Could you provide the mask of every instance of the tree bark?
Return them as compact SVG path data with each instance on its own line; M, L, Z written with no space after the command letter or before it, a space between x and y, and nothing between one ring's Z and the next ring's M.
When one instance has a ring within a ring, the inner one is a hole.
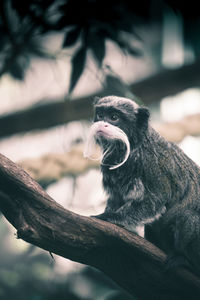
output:
M93 109L92 103L94 96L98 95L101 96L106 96L105 92L103 90L93 95L76 99L72 101L63 99L59 102L45 104L25 110L3 116L0 117L0 137L3 137L22 132L38 129L43 129L72 121L89 119L92 117ZM147 105L151 103L159 101L164 97L175 94L191 87L200 87L200 77L199 73L200 67L200 59L194 63L174 70L164 70L152 76L130 85L130 90L143 101L143 103Z
M8 220L17 230L17 236L22 239L32 244L51 252L72 260L95 267L102 271L109 276L119 285L132 294L143 300L150 299L155 300L174 299L199 299L200 295L200 279L185 269L178 269L174 271L165 272L165 267L166 255L156 247L142 238L115 225L89 217L78 215L65 209L51 198L29 175L18 166L2 155L0 155L0 210Z

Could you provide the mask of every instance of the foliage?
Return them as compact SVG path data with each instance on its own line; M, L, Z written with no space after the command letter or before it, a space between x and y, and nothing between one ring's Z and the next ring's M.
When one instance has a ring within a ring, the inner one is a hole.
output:
M0 63L0 76L6 72L10 73L15 79L23 79L26 70L29 65L31 56L52 58L42 47L42 40L49 32L62 32L64 36L62 48L73 47L80 40L81 45L72 58L72 74L71 79L70 90L71 92L84 69L88 50L91 50L99 66L101 66L106 51L105 40L110 39L117 43L122 49L126 49L132 54L136 55L140 52L130 45L128 41L121 35L121 31L125 31L133 34L133 23L139 21L133 15L130 8L129 1L91 1L84 0L80 1L72 0L59 1L55 0L46 0L42 1L32 0L27 1L21 5L20 1L12 0L3 0L0 4ZM122 18L125 14L126 18Z
M158 6L154 0L145 1L113 0L84 0L80 1L76 0L27 0L22 5L20 1L16 0L2 0L0 3L0 75L7 72L17 79L22 80L29 65L31 57L36 56L49 58L53 57L42 47L43 38L48 34L54 32L61 32L64 38L62 48L74 47L79 43L79 47L75 49L72 59L72 73L70 86L69 90L72 91L81 75L85 67L88 51L91 52L99 67L101 67L106 51L106 40L110 39L117 44L119 48L133 55L138 55L142 52L130 43L133 38L138 39L137 28L141 24L161 21L162 12L165 8L165 3L161 1ZM175 9L183 13L184 18L187 18L189 12L191 14L198 11L193 1L184 5L179 2L166 1L170 5Z
M63 34L63 41L62 48L67 48L76 46L73 52L71 81L69 91L73 90L85 67L88 51L90 51L100 68L106 53L106 40L111 40L118 45L121 50L126 51L132 55L141 55L141 50L131 44L131 40L140 38L137 33L138 26L142 24L156 22L162 25L161 17L167 3L176 11L181 12L188 28L190 28L191 22L190 16L195 17L191 20L195 22L199 10L196 7L197 3L193 0L188 3L178 1L159 1L159 6L157 1L150 0L146 1L112 0L47 0L27 0L22 5L20 1L16 0L2 0L0 3L0 75L7 72L17 79L22 80L29 65L31 57L36 56L49 58L53 58L42 46L44 37L48 34L54 32L58 32ZM193 31L187 30L187 39L193 42ZM199 31L195 30L194 35L199 36ZM194 28L197 28L194 23Z

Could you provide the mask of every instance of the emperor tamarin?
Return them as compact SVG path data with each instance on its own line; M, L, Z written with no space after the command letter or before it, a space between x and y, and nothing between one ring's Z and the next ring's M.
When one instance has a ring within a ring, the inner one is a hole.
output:
M167 252L174 262L184 261L200 272L200 168L176 145L167 141L149 125L149 112L147 108L138 105L130 99L113 96L96 99L94 104L95 112L94 121L86 144L85 155L89 157L93 140L100 145L102 152L101 169L103 176L103 186L108 196L106 211L97 217L103 220L117 224L135 232L145 226L145 237Z

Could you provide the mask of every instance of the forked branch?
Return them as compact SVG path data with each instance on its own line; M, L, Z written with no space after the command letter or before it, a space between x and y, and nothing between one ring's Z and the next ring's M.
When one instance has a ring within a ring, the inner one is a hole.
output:
M156 247L144 239L117 226L94 218L81 216L65 209L51 198L30 176L14 163L2 155L0 155L0 210L8 220L17 230L18 237L32 244L51 252L72 260L95 267L102 271L109 276L119 285L132 294L143 300L150 299L156 300L169 299L200 299L200 279L185 269L179 269L175 271L165 272L165 265L166 255Z

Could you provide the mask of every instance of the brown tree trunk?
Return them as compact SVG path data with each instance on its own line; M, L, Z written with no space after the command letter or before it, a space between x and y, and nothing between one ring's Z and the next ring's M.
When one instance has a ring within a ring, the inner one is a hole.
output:
M200 279L185 269L178 269L175 271L165 272L165 265L166 255L156 247L142 238L115 225L92 218L78 215L67 210L57 203L25 172L18 166L2 155L0 155L0 210L8 220L17 230L17 236L30 243L51 252L72 260L95 267L102 271L131 294L136 296L142 300L187 299L200 299Z

